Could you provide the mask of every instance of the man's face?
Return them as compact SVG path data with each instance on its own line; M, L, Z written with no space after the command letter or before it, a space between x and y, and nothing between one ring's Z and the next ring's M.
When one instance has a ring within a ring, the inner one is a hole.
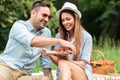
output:
M37 11L39 12L36 12L35 16L34 14L34 20L33 23L34 21L34 26L36 30L38 30L45 27L46 24L50 18L50 9L47 7L39 7L41 8Z

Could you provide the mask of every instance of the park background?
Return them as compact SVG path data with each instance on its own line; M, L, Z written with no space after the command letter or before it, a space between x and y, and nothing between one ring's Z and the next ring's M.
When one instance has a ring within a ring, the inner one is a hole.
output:
M102 51L107 59L112 60L115 62L115 73L120 73L120 63L119 65L120 57L119 59L120 55L120 0L42 0L45 1L50 2L51 6L51 14L53 18L48 22L46 26L51 29L53 38L58 31L59 24L58 23L58 19L56 15L56 11L60 9L64 3L64 2L68 1L76 4L78 8L81 12L82 14L81 23L86 30L92 35L93 39L93 49L97 49ZM8 39L8 35L13 23L17 20L21 20L19 19L25 20L29 19L29 16L30 8L33 2L37 0L0 0L0 52L1 54L4 49ZM97 59L101 59L101 58L98 54L94 57L92 58ZM37 64L35 71L36 73L39 69L39 65L38 65ZM56 69L55 65L53 65L53 69ZM39 61L38 63L39 64Z

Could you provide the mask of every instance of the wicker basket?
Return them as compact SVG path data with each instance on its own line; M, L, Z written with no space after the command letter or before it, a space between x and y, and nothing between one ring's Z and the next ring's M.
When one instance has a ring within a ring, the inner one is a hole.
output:
M103 74L107 75L107 74L115 72L114 71L114 61L110 60L106 60L105 56L104 56L103 52L102 52L98 50L93 50L92 53L97 53L101 55L102 59L103 60L96 60L96 61L92 59L92 55L91 58L90 65L91 63L93 70L92 68L93 73L99 74Z

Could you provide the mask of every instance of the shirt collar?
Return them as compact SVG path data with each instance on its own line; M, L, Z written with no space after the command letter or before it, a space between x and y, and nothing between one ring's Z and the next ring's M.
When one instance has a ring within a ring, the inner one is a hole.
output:
M33 26L31 24L29 20L26 21L29 26L28 28L30 30L28 31L35 32L35 30Z
M42 29L38 31L36 31L28 19L27 22L28 23L30 32L32 32L36 34L37 35L42 34Z

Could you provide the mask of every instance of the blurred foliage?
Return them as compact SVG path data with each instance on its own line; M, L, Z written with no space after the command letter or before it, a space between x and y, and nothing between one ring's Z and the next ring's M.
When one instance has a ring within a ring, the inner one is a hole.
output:
M106 0L77 0L76 3L76 4L79 8L79 9L82 13L83 16L82 17L81 21L85 28L91 35L95 37L97 41L96 43L99 43L99 41L102 37L102 41L101 44L105 42L104 41L106 37L106 36L110 38L111 45L113 45L119 41L120 39L120 1L118 0L108 0L110 1Z
M33 0L20 0L22 1L16 0L1 0L0 3L0 15L1 13L0 18L0 50L3 50L5 47L6 43L8 39L8 37L9 31L11 27L14 22L15 21L19 19L25 19L23 20L28 19L29 13L28 9L29 10L31 5L31 1Z
M29 19L30 11L31 6L34 1L38 1L36 0L1 0L0 3L0 15L1 13L0 18L0 50L3 50L4 49L8 39L8 35L11 27L12 27L12 24L17 20L21 20L19 19L25 20ZM49 2L50 2L51 6L51 13L53 17L50 21L46 26L51 29L52 33L53 31L53 37L57 31L58 33L58 25L57 20L58 22L56 15L55 17L56 13L56 9L53 4L52 2L55 0L43 0Z
M50 2L51 6L51 13L53 17L47 24L46 26L51 29L53 37L55 36L55 35L58 31L59 23L58 25L58 20L56 15L56 11L62 7L64 3L65 2L67 1L75 3L78 7L82 14L81 23L86 30L94 37L97 42L96 42L97 44L102 37L102 41L101 44L104 43L106 36L110 38L111 40L111 44L113 44L118 40L120 40L120 1L118 0L83 0L43 0ZM5 47L6 43L8 39L8 37L9 31L13 23L17 20L21 19L25 20L29 19L29 11L32 4L32 3L37 0L0 0L0 35L0 50L3 50Z

